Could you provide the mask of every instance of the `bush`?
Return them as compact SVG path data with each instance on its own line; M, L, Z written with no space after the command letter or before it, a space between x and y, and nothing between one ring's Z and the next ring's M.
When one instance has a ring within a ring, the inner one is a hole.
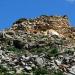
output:
M39 68L35 70L33 74L34 75L48 75L48 71L46 69L42 68Z
M48 46L40 46L42 47L37 46L33 48L32 47L31 52L32 52L36 54L45 53L49 50L50 50L50 47Z
M53 75L64 75L63 72L62 72L58 70L56 73L55 71Z
M24 54L24 50L23 49L19 49L14 47L7 47L7 50L12 52L13 51L15 53L19 55Z
M14 47L20 49L22 49L24 45L24 43L22 41L18 40L14 40L13 43Z
M22 18L20 19L19 19L15 22L12 24L18 24L23 22L27 20L28 19Z
M47 54L46 58L47 56L47 58L53 56L57 56L58 54L58 49L57 48L53 48L51 49L46 52Z
M53 48L53 50L52 48L50 53L55 55L56 54L58 53L58 49L57 48Z
M0 75L6 75L7 73L7 69L5 68L1 65L0 66Z
M34 20L33 19L29 19L30 22L34 22Z
M74 51L68 50L66 50L65 53L73 55Z

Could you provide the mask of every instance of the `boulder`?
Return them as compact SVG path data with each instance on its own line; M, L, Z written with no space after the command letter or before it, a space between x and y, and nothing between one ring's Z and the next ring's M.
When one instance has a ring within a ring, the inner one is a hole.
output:
M60 36L58 32L52 29L48 30L48 35L50 36L55 35Z
M36 60L37 63L41 66L45 65L44 64L43 58L37 57Z
M75 66L72 66L69 70L69 72L73 74L74 75L75 75Z

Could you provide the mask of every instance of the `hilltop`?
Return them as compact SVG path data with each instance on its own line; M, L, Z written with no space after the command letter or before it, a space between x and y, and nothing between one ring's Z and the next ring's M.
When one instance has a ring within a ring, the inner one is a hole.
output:
M11 28L0 31L0 58L1 56L0 63L0 69L1 75L5 75L5 73L7 74L12 75L16 74L21 75L51 75L59 75L57 74L66 75L71 74L71 75L75 74L75 64L74 65L75 59L75 27L72 27L72 25L70 25L68 17L66 15L62 16L49 16L44 15L37 17L33 19L29 19L23 18L19 19L12 24ZM5 72L3 70L4 68L5 70ZM4 72L4 74L2 74L3 72ZM74 70L72 70L73 68Z

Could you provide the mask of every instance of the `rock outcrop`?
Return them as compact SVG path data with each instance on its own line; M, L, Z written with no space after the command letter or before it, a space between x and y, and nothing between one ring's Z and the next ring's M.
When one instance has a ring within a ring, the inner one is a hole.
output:
M32 19L28 19L22 18L13 23L12 27L3 31L0 31L0 71L1 75L6 75L4 74L11 75L26 75L24 74L31 75L70 75L68 74L73 75L75 74L75 41L75 28L70 25L68 21L68 17L66 15L64 16L50 16L42 15L42 16Z

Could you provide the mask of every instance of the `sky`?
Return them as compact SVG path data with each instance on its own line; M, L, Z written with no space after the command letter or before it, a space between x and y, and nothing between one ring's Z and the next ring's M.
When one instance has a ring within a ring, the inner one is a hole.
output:
M12 26L12 23L16 21L17 19L22 18L33 18L37 17L41 15L56 15L60 16L67 15L69 17L69 21L72 26L75 26L75 0L0 0L0 29L8 28Z

